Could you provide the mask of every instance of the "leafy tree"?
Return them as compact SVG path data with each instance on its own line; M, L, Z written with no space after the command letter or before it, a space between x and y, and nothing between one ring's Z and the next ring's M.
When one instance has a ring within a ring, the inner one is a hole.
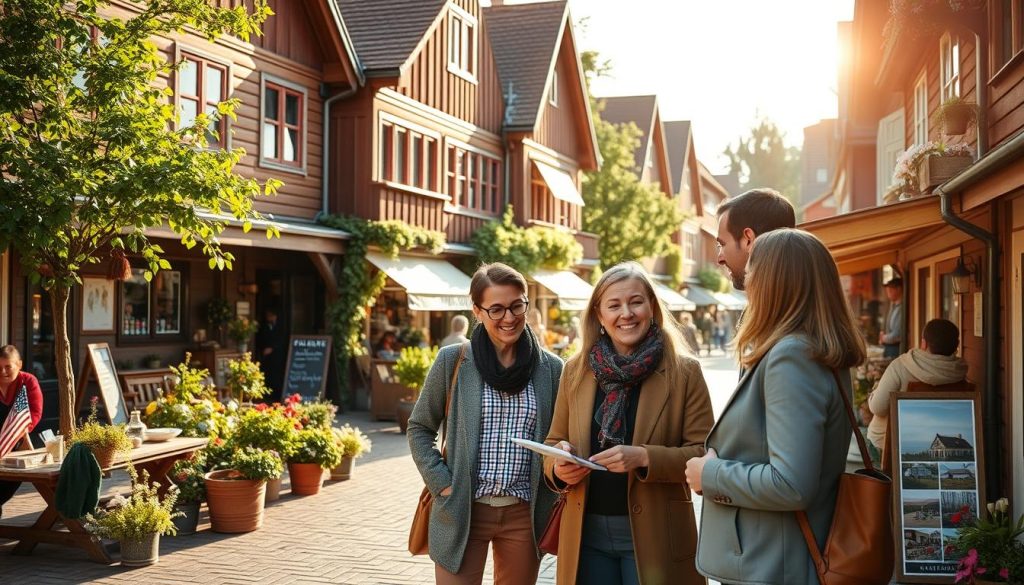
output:
M768 187L776 189L794 203L799 191L800 163L801 150L795 147L786 147L784 143L785 135L771 119L761 117L750 130L749 136L738 138L738 143L725 149L724 153L730 162L730 174L737 175L745 188Z
M601 170L587 173L582 191L586 205L583 209L583 228L600 236L599 246L600 266L605 269L623 261L663 255L670 251L674 245L669 236L680 228L684 215L674 200L667 198L657 185L641 184L636 167L634 152L638 148L641 133L635 124L615 125L598 118L594 122L602 160Z
M111 276L122 278L131 271L124 253L138 253L147 263L146 277L168 266L163 250L146 236L146 228L166 224L188 249L199 245L214 269L231 269L232 255L222 250L217 238L226 226L226 215L242 221L245 231L259 215L253 208L253 197L273 194L281 183L271 179L262 185L233 171L245 151L207 150L208 127L222 116L232 116L238 100L223 102L212 115L199 115L192 126L175 128L176 115L163 81L175 66L163 58L150 39L192 29L212 40L225 33L247 40L272 13L263 0L254 0L251 13L243 7L220 9L203 0L146 0L133 5L134 11L126 18L106 16L119 10L107 0L80 0L70 4L57 0L5 0L0 11L0 247L13 246L34 280L50 291L54 320L56 366L60 390L60 428L69 437L74 426L75 385L71 359L66 308L72 287L80 283L81 270L111 254ZM272 227L266 236L279 235Z

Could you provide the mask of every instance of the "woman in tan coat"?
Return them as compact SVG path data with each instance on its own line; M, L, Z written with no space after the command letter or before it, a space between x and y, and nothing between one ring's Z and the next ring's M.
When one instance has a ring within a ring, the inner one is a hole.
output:
M694 563L697 540L690 490L685 486L685 461L704 453L703 443L713 423L711 402L698 362L687 354L676 322L662 306L644 269L633 261L614 266L602 276L583 315L582 351L567 363L559 387L550 431L546 442L605 466L609 471L598 471L546 456L544 473L552 486L568 492L560 528L557 580L558 584L705 584Z

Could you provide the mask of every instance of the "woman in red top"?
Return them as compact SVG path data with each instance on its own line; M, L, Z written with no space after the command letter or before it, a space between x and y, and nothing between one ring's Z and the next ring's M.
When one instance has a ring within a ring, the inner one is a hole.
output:
M5 421L22 386L26 388L31 419L28 430L34 429L42 416L43 402L42 393L37 379L32 374L21 372L22 362L19 351L12 345L0 346L0 426ZM0 481L0 516L2 516L2 506L15 494L21 482Z

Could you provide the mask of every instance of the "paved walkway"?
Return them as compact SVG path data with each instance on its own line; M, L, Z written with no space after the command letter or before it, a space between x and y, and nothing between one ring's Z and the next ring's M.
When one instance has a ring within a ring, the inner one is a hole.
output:
M31 557L12 557L13 543L0 539L0 582L20 585L82 583L185 584L238 584L263 583L421 584L433 582L433 564L425 557L412 557L406 550L408 528L422 482L408 453L406 439L392 422L371 422L366 412L344 414L339 420L357 425L373 440L373 452L358 460L351 481L327 483L319 495L306 497L290 496L286 480L280 500L267 507L263 529L243 535L213 534L204 510L198 533L187 537L162 537L159 565L135 570L93 563L81 552L51 545L39 545ZM737 377L729 359L714 357L703 360L717 415L728 398ZM24 488L4 508L4 521L30 525L44 505L32 489ZM545 557L539 584L553 584L555 557ZM103 484L105 491L125 486L125 478L117 476ZM489 563L485 583L491 583Z

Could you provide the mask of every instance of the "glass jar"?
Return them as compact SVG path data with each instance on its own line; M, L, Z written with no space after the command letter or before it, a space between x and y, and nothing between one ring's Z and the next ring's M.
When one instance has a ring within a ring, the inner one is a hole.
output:
M132 441L134 447L140 446L144 441L147 428L147 425L141 421L139 410L132 410L130 414L130 420L126 428L126 433Z

